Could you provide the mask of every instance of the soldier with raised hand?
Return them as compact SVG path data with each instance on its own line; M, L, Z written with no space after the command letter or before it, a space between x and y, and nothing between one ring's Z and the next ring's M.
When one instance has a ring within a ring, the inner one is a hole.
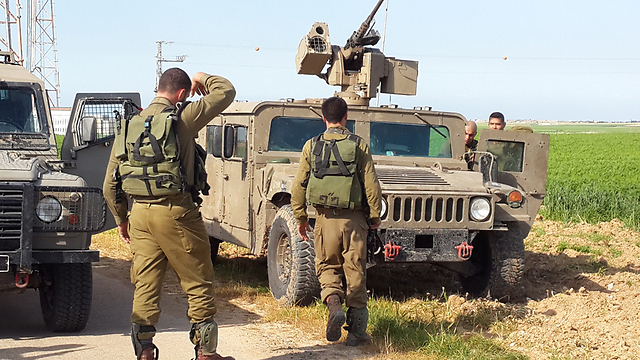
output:
M368 320L366 281L367 234L369 229L376 229L380 226L381 189L375 170L369 147L361 138L349 132L346 127L348 112L347 103L341 98L333 97L325 100L322 105L322 116L327 128L324 133L307 141L303 148L298 169L293 185L291 203L298 226L298 232L302 239L309 241L308 233L310 229L307 212L307 203L316 208L316 220L313 232L316 270L321 286L321 298L330 311L326 331L327 341L338 341L341 336L342 325L346 322L348 326L346 345L353 346L369 343L371 338L366 331ZM343 300L348 308L346 316L342 307Z
M109 161L104 184L104 197L118 225L118 230L123 240L130 244L133 257L131 276L135 289L131 319L132 324L131 337L137 360L154 360L158 358L158 350L152 341L160 314L159 303L163 279L169 263L173 267L188 298L189 306L187 314L192 324L190 339L195 344L196 360L234 359L217 355L218 329L213 317L216 312L213 294L213 269L209 239L195 198L202 187L197 181L199 168L197 160L195 137L202 128L231 104L235 96L235 89L229 81L221 77L198 72L190 79L186 72L177 67L164 72L159 81L157 94L149 106L138 115L144 131L135 143L134 118L120 123L130 127L127 136L121 141L120 134L127 134L125 130L119 127ZM175 112L179 106L180 115L162 131L167 131L172 125L177 140L163 132L159 133L154 123L169 118L158 116L164 113ZM142 147L151 141L156 142L164 141L172 142L160 151L154 146L152 156L142 157ZM201 99L183 106L179 105L195 94L204 95ZM122 189L133 199L132 211L127 215L128 203ZM180 161L167 162L162 160L172 154ZM142 167L143 160L160 162ZM167 172L167 168L178 169L180 174Z

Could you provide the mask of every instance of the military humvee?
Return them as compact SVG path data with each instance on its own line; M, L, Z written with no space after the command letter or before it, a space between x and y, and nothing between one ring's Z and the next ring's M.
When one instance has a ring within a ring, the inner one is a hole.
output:
M373 47L381 36L369 26L383 0L379 0L374 10L343 47L331 45L328 26L317 22L300 43L296 59L297 73L315 75L343 89L337 95L346 99L349 105L348 128L369 143L383 191L382 224L377 236L370 236L368 265L383 263L429 262L458 273L464 291L480 296L489 294L498 299L517 299L522 293L518 286L524 270L524 239L529 232L545 193L549 135L509 131L485 130L481 133L472 172L465 158L464 135L465 117L458 113L435 111L430 108L369 107L369 102L378 92L409 95L416 94L418 62L389 58ZM267 253L269 282L274 297L283 305L304 304L319 296L320 286L315 272L313 244L299 238L290 202L292 184L304 142L326 130L321 118L321 99L288 99L279 101L236 102L202 129L197 140L207 151L206 165L211 195L204 196L201 211L212 245L212 258L216 256L219 243L225 241L247 248L254 254ZM79 133L63 147L63 160L72 153L78 164L106 160L109 147L94 144L109 145L114 136L112 132L80 140ZM96 95L76 98L70 128L85 129L82 107L85 103L97 108L114 103L122 107L122 96ZM103 127L114 126L110 110L94 116L105 120ZM88 154L65 150L89 145ZM313 226L314 209L309 208L310 222ZM101 184L101 179L89 183Z
M92 297L92 263L99 260L98 251L89 250L91 233L101 229L105 221L106 208L100 188L89 188L82 177L61 172L65 164L58 159L56 143L48 99L43 82L16 62L11 52L0 52L0 168L0 277L0 292L13 291L24 291L30 288L39 290L42 314L47 327L54 331L77 331L83 329L88 321Z
M331 45L328 25L316 22L300 44L296 58L297 73L318 76L331 85L342 86L339 95L349 103L348 128L369 143L383 192L383 215L378 236L371 236L369 242L369 265L380 263L430 262L458 273L464 291L474 295L489 295L501 299L518 299L522 293L518 286L524 270L524 239L529 232L545 193L549 136L527 132L486 130L481 133L472 172L465 161L464 130L466 119L460 114L423 108L370 107L369 102L378 92L411 95L416 93L418 62L385 57L379 50L364 45L374 45L381 36L369 26L381 0L373 12L343 47ZM292 184L304 142L324 131L325 126L321 119L321 99L287 100L269 102L236 102L200 132L198 140L208 152L207 169L212 192L203 200L202 215L209 233L216 240L230 242L250 249L254 254L267 253L269 282L274 297L283 305L307 303L319 295L319 284L315 273L313 246L299 237L290 202ZM310 207L311 225L314 212Z

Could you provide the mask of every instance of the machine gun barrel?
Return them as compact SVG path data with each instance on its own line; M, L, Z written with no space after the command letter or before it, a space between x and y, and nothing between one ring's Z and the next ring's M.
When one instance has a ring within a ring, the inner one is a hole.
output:
M362 39L368 30L375 15L384 1L385 0L379 0L373 10L366 19L361 25L358 30L354 32L345 45L345 50L351 47L355 47L359 45Z

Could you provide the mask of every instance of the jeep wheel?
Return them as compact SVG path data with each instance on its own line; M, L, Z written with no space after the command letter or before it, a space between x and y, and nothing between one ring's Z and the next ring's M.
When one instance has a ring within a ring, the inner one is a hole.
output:
M297 225L290 205L285 205L279 209L274 220L269 234L268 251L267 255L269 284L273 296L281 306L307 305L313 302L320 294L320 285L315 270L315 253L312 241L304 241L297 232Z
M80 331L86 326L91 308L92 294L92 269L90 263L82 263L78 264L55 264L42 267L43 284L39 289L42 314L47 328L56 332L69 332Z
M477 238L473 243L474 247L470 261L482 269L476 274L468 277L460 276L463 290L475 296L490 296L501 301L522 301L524 296L520 282L524 274L524 258L525 252L523 238L517 223L509 223L507 231L496 231Z

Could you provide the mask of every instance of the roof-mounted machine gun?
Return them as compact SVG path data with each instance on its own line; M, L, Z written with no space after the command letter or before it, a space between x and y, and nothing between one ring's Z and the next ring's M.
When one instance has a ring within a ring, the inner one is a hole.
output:
M396 59L392 57L386 57L378 48L364 47L376 45L380 39L380 34L372 26L373 18L384 0L379 0L372 12L356 31L350 37L344 47L331 45L327 23L315 22L306 36L301 40L296 57L297 73L302 74L315 75L325 80L328 84L341 86L343 90L336 95L345 99L349 104L358 105L368 105L371 98L375 97L379 84L381 93L408 95L415 95L417 89L418 61ZM326 64L330 65L326 72L322 73Z

